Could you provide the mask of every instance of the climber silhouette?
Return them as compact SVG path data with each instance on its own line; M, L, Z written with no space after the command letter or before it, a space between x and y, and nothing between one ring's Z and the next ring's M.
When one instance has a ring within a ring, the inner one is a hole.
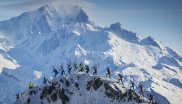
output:
M110 79L111 77L111 72L108 66L107 68L107 72L106 77L109 76Z
M93 75L97 75L97 68L96 64L93 68L94 70Z
M130 89L133 89L134 91L134 78L133 81L131 79L130 82L131 84Z
M53 65L54 78L56 78L57 74L59 73L55 68Z
M123 80L124 76L120 73L118 73L119 78L118 81L120 82L121 81L124 86Z

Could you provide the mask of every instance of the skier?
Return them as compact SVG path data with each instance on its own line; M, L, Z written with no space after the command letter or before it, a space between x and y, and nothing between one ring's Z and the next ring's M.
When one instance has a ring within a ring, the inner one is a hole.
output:
M149 100L150 102L149 103L153 104L154 103L153 100L153 96L150 92L149 96Z
M84 68L83 69L83 64L81 62L79 66L80 70L78 71L83 72Z
M121 81L124 86L123 80L124 76L120 73L118 73L119 78L118 81Z
M61 66L61 75L64 75L65 73L63 66L63 63Z
M72 67L71 66L71 62L68 64L67 65L68 72L70 75Z
M96 64L93 68L94 70L93 75L97 75L97 68Z
M48 79L45 77L43 79L43 83L46 84L47 84Z
M34 86L32 82L29 82L29 89L32 89Z
M107 72L106 77L109 76L110 79L111 77L111 72L108 66L107 68Z
M88 65L85 66L86 74L88 74L90 70L90 69Z
M140 89L139 93L143 98L144 94L144 89L142 84L139 84L139 87Z
M131 84L130 89L133 89L134 91L134 78L133 81L131 79L130 82Z
M54 78L56 78L56 77L59 72L56 70L54 66L53 67L53 72L55 73Z
M78 68L77 64L78 63L74 62L73 67L74 67L74 71L76 71Z
M19 100L19 91L16 95L16 100Z

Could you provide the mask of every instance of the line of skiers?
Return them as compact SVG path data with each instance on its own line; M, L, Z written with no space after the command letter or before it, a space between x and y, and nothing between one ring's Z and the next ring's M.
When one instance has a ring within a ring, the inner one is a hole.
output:
M90 70L90 69L89 65L85 65L85 67L81 62L78 66L75 62L73 65L73 67L71 63L71 62L67 64L67 70L69 75L71 73L73 68L74 68L74 71L84 72L85 70L86 74L89 74ZM65 75L65 72L63 64L61 65L61 69L59 69L59 72L53 65L53 69L54 77L55 79L58 74ZM98 71L97 70L97 66L95 66L97 65L93 66L93 75L97 75ZM110 78L110 73L111 72L107 73Z
M74 71L84 72L85 69L86 74L89 74L90 70L90 69L89 65L85 65L85 68L84 66L81 62L78 66L77 63L74 62L72 66L71 62L70 62L68 63L67 64L67 70L69 75L72 71L72 68L74 68ZM65 75L65 72L63 64L62 63L60 70L59 68L59 72L53 65L53 69L54 77L55 79L58 74ZM142 84L139 84L139 89L140 89L139 93L143 98L144 96L144 89ZM125 77L120 73L118 73L118 78L119 76L118 82L121 82L124 86L123 80ZM93 75L97 75L98 74L97 65L95 65L92 67L93 71ZM107 71L106 76L107 77L111 78L111 71L109 67L107 67L106 70ZM135 90L135 88L134 79L132 80L130 80L130 85L131 83L130 89ZM151 103L153 103L153 95L152 94L148 95L149 97L150 104ZM50 82L45 76L43 79L43 83L46 84L47 84L47 82L51 83ZM32 89L34 86L32 82L29 82L29 89ZM19 94L17 94L16 98L19 99Z
M67 65L67 69L69 74L71 73L72 69L73 68L74 68L74 71L84 72L85 69L86 74L89 74L90 70L90 69L89 65L85 65L85 68L84 66L81 62L78 66L77 63L74 62L73 67L71 63L70 61ZM63 64L61 65L61 69L59 69L59 72L53 65L53 69L54 77L55 77L60 73L61 75L65 75L65 72ZM93 71L93 75L97 75L98 74L97 65L95 65L92 67ZM118 77L119 77L118 81L122 83L124 85L123 81L124 77L121 73L118 73ZM109 67L107 67L106 70L107 71L106 76L107 77L111 78L111 71ZM135 87L134 83L134 79L132 80L130 80L130 85L131 83L130 89L133 89L134 91L134 85ZM143 95L143 87L142 85L138 86L140 87L140 91L139 93L142 97ZM42 82L46 83L47 81L47 80L44 76L44 81Z
M73 65L74 71L84 72L85 69L87 75L88 73L89 75L90 69L89 65L85 65L85 68L84 66L81 62L79 65L79 68L78 66L75 62ZM54 79L58 74L64 75L65 73L65 71L63 67L63 63L61 66L61 69L58 70L60 71L56 70L57 69L53 66ZM72 67L70 62L69 64L67 64L68 75L69 74L70 74L72 70ZM95 64L93 67L93 75L97 75L98 73L97 67ZM107 72L106 77L112 78L111 77L111 72L109 67L107 67Z
M85 69L87 75L88 73L89 75L90 69L89 65L85 65L85 68L83 64L84 63L80 63L78 66L74 61L73 67L74 69L74 71L84 72ZM144 95L144 89L142 84L139 84L139 91L140 89L139 94L143 97ZM118 73L118 77L119 77L118 81L122 83L124 85L123 81L124 77L121 73ZM71 62L67 64L67 69L69 74L70 74L72 70L72 66ZM107 77L111 78L111 71L109 67L107 67L106 70L107 71L106 76ZM131 83L130 89L135 90L135 88L134 79L132 80L130 80L130 85ZM97 67L95 64L92 69L93 69L93 75L97 75L98 73ZM59 72L58 69L57 71L53 65L53 69L54 77L56 77ZM60 71L61 75L64 75L65 73L65 71L63 67L63 63L61 66L61 70Z

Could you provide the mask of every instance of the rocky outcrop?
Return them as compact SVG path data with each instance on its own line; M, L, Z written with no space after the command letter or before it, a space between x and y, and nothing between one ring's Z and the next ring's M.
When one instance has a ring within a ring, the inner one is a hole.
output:
M106 100L108 104L112 103L113 104L118 104L118 102L122 103L131 102L131 104L140 103L147 103L147 101L145 98L141 98L136 92L130 89L128 89L123 85L118 82L114 79L108 79L104 77L96 76L92 76L84 74L80 74L76 73L78 74L73 74L69 76L62 76L58 78L54 79L48 83L39 87L37 87L30 89L22 94L18 100L15 102L18 104L40 104L47 104L51 103L58 104L72 104L77 102L75 101L79 101L79 104L90 104L88 103L87 102L87 98L84 97L86 97L90 98L90 97L99 95L101 97L97 97L96 101L102 100ZM78 77L79 75L79 79L77 79ZM99 104L101 103L97 103L95 104Z

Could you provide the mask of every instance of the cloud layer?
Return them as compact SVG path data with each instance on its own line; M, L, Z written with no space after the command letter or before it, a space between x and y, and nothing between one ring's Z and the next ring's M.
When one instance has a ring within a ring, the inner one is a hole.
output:
M71 5L76 5L80 6L84 8L90 8L94 5L93 4L85 0L20 0L22 1L18 0L16 0L9 2L11 1L7 1L3 0L5 1L0 1L1 2L0 7L1 9L20 10L33 10L47 4L49 5L53 5L56 8L60 6L69 7Z

